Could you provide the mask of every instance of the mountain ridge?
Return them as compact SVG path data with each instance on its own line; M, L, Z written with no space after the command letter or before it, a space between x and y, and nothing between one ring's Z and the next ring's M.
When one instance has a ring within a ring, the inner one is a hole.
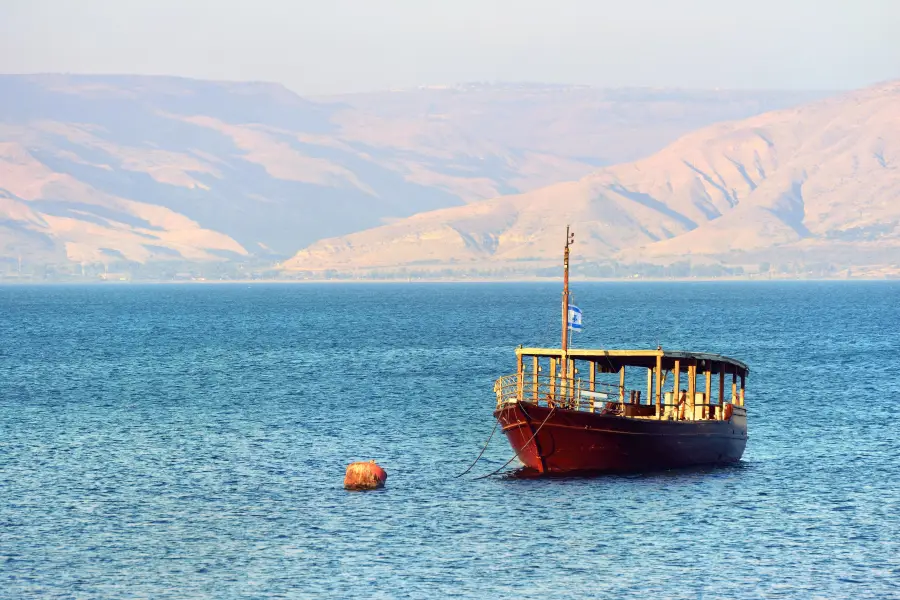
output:
M35 274L117 269L140 271L147 265L170 263L202 271L212 262L237 273L247 265L260 269L314 242L397 221L422 212L469 204L500 195L521 193L585 175L600 165L655 151L685 131L717 119L758 113L771 105L791 105L817 93L636 90L623 91L552 86L482 86L323 98L302 98L278 84L204 81L175 77L50 75L0 76L0 187L6 191L0 210L0 273L15 274L23 263Z
M315 243L284 264L286 270L313 274L327 269L350 272L395 270L429 262L432 270L441 272L492 271L526 274L558 262L558 232L570 222L583 232L577 254L582 261L596 262L672 264L689 256L698 262L736 265L778 251L795 255L810 252L827 255L835 240L859 228L868 231L884 228L878 240L886 252L888 267L896 261L894 250L900 242L900 188L895 141L900 135L900 82L889 82L802 106L766 113L737 122L715 124L685 135L652 156L630 163L602 168L576 182L558 184L523 194L496 198L473 205L417 215L387 226ZM872 241L858 240L860 252L872 251Z

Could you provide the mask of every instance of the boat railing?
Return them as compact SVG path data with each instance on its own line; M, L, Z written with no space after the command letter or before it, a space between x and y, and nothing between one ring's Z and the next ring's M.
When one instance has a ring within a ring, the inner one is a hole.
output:
M525 374L520 378L517 373L500 377L495 384L498 408L506 404L524 401L542 406L566 408L576 410L616 412L616 405L634 405L633 399L639 396L639 392L618 386L597 382L592 383L579 377L567 378L552 376Z
M715 403L702 403L696 402L692 405L685 403L680 403L662 402L663 411L662 418L672 420L694 420L721 419L724 410L723 406Z
M726 403L711 402L705 392L696 392L694 396L694 402L690 403L685 392L681 393L677 401L673 392L669 391L663 394L662 403L662 419L691 420L723 419L726 405L730 403L739 407L739 399L731 398Z
M697 392L694 403L688 403L685 399L675 402L671 391L664 394L659 407L641 396L642 391L600 382L594 382L578 377L571 378L523 373L521 377L517 374L505 375L496 380L494 388L497 400L497 408L522 401L543 406L627 416L655 417L672 420L718 420L724 418L724 405L707 402L705 394Z

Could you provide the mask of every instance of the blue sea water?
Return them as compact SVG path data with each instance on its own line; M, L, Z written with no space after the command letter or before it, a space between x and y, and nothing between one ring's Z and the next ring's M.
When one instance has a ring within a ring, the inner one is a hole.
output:
M557 345L559 286L542 284L250 285L0 287L0 598L571 598L900 598L900 342L900 285L893 283L574 283L586 327L575 341L581 347L665 347L720 352L746 361L752 368L747 390L750 442L738 467L550 481L471 477L491 471L512 456L505 439L497 435L471 476L455 479L481 449L493 425L493 379L515 370L515 345ZM341 486L346 463L373 457L389 472L384 491L346 493Z

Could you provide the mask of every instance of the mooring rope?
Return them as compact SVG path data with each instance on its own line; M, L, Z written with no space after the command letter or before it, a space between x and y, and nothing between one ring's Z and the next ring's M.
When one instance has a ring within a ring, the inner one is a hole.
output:
M514 455L503 465L494 471L488 474L474 478L473 481L490 477L498 473L511 463L514 460L519 456L519 451L515 451ZM556 407L554 406L528 441L522 447L522 451L534 440L536 436L555 411Z
M454 477L456 478L461 477L469 472L477 463L483 455L487 448L496 430L500 420L500 415L503 412L498 412L498 415L491 433L481 451L476 458L466 470L459 474Z

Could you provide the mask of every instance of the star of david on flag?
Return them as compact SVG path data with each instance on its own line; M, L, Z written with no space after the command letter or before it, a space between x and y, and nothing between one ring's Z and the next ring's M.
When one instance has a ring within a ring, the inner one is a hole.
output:
M582 329L582 313L581 309L574 305L569 304L568 307L568 327L571 331L580 332Z

